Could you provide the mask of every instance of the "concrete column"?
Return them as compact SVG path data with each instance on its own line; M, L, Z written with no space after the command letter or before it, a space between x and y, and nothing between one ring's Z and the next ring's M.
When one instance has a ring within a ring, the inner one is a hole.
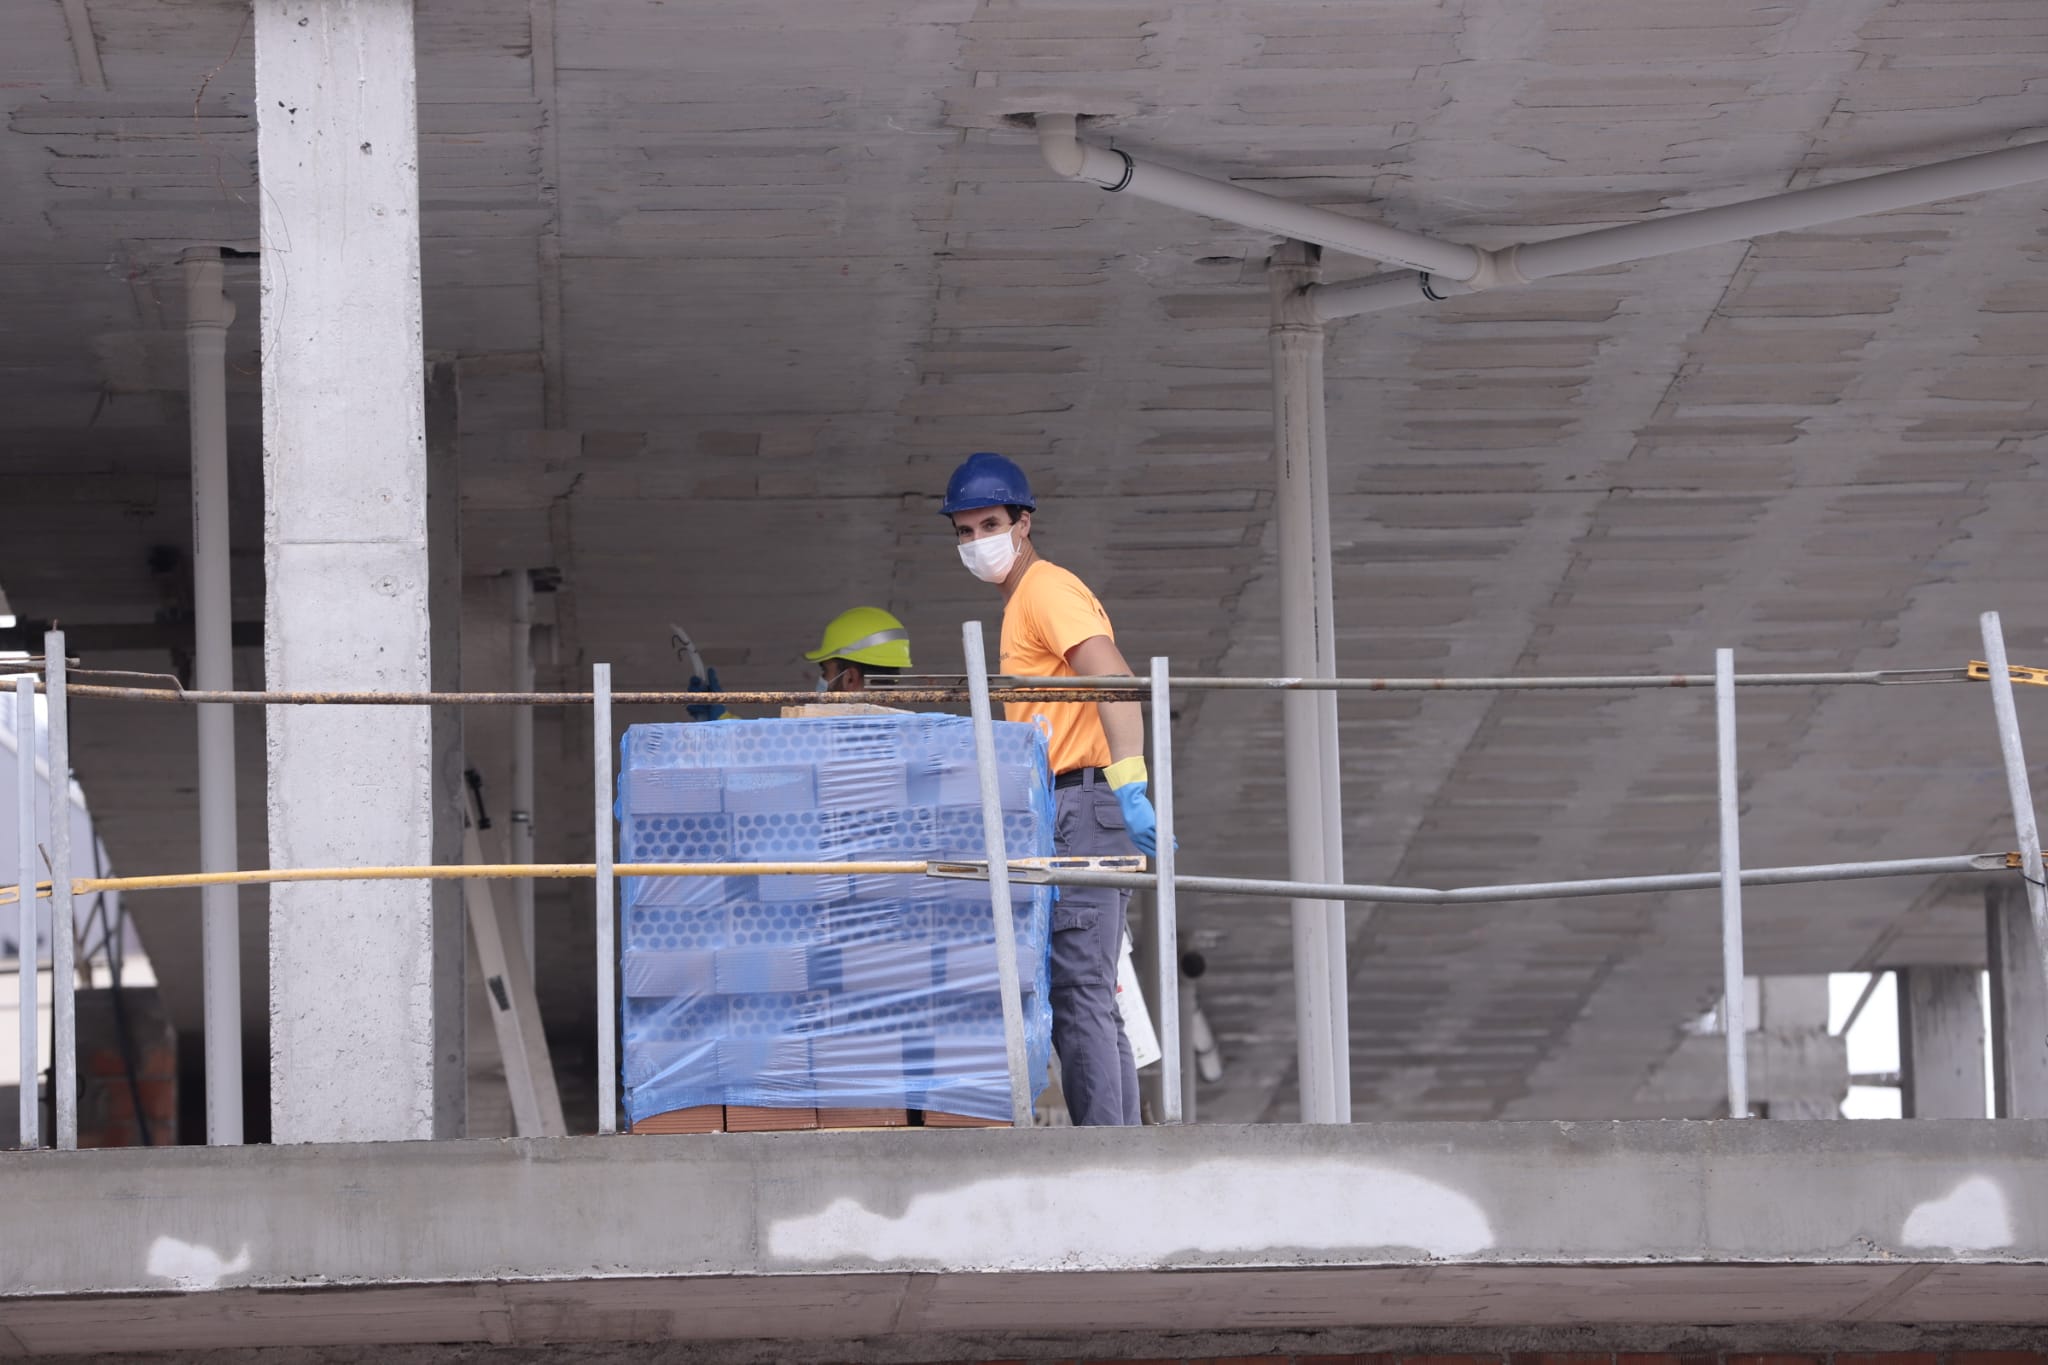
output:
M462 564L460 530L459 423L460 406L456 364L452 358L438 358L427 365L425 412L429 581L430 675L434 691L461 691ZM452 1139L467 1136L467 918L462 884L438 880L431 885L434 923L434 1027L436 1042L435 1138ZM469 799L465 783L466 753L462 708L453 706L431 707L434 797L433 862L443 864L464 862L466 809Z
M431 681L413 15L411 0L253 0L262 249L266 534L266 659L268 687L424 691ZM276 1142L426 1139L435 1133L435 921L432 891L422 882L278 885L270 898L272 1134ZM276 707L267 725L269 853L276 867L425 863L433 856L432 719L424 707Z
M1986 927L1991 1000L1992 1047L1996 1117L2048 1118L2048 991L2040 971L2041 958L2025 896L2017 881L2004 877L1986 888Z
M1907 967L1898 970L1898 1016L1903 1118L1986 1118L1983 1003L1978 970L1973 967Z

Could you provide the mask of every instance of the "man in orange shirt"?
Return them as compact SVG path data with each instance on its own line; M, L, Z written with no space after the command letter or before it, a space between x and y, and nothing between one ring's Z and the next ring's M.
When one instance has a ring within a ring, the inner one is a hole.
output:
M962 561L978 579L999 586L1005 599L1000 652L1000 671L1017 676L1128 676L1132 672L1115 644L1112 625L1100 602L1074 574L1039 557L1030 539L1035 502L1022 469L999 454L974 453L952 474L941 511L952 519ZM1062 888L1053 912L1050 975L1053 1038L1069 1110L1076 1125L1135 1125L1141 1122L1136 1069L1116 1001L1117 971L1130 893L1107 888ZM1007 720L1045 723L1055 784L1055 846L1071 857L1154 853L1157 820L1147 794L1143 714L1138 702L1007 703Z

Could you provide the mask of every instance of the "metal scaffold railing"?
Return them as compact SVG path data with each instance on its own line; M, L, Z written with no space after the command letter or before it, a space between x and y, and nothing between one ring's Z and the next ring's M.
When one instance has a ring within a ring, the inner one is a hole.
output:
M1182 1112L1176 897L1178 892L1343 903L1462 905L1716 889L1720 894L1729 1113L1746 1117L1741 888L1876 878L2021 871L2038 944L2048 945L2048 884L2018 725L2013 682L2048 684L2048 670L2008 665L1998 613L1984 613L1980 622L1987 659L1952 669L1736 674L1731 650L1718 650L1712 674L1459 678L1175 677L1166 658L1153 657L1149 677L1016 677L987 674L979 622L963 625L966 675L893 680L866 696L779 690L720 693L725 704L857 704L878 694L899 702L969 705L985 802L983 860L747 863L616 863L611 789L615 707L699 703L703 693L612 690L610 665L596 664L589 692L196 691L164 677L67 668L62 632L48 634L44 658L0 667L15 672L16 733L29 737L17 843L23 886L0 890L0 904L16 902L21 943L36 943L39 900L52 903L55 1145L74 1148L77 1140L74 991L70 954L74 897L99 892L318 881L587 878L595 882L600 1132L616 1132L618 1061L614 899L617 878L870 873L977 880L990 883L1015 1121L1029 1123L1030 1110L1008 882L1150 890L1157 910L1154 940L1162 1055L1163 1121L1179 1122ZM1173 743L1169 701L1173 689L1358 694L1712 688L1715 697L1720 853L1715 871L1441 888L1190 875L1176 869ZM595 861L267 869L84 878L70 876L69 821L54 818L49 848L37 842L34 748L37 694L44 694L49 768L58 816L66 799L72 700L144 701L188 705L484 705L592 707ZM2019 850L1756 868L1741 864L1734 704L1739 688L1919 685L1988 681ZM1137 700L1152 710L1152 779L1160 845L1154 868L1140 858L1009 858L1002 842L999 795L993 784L993 708L996 702ZM25 960L22 976L22 1074L33 1081L38 1063L36 973ZM22 1086L21 1131L24 1145L42 1145L36 1085ZM128 682L73 682L74 677L124 677ZM39 860L48 863L49 881L31 876Z

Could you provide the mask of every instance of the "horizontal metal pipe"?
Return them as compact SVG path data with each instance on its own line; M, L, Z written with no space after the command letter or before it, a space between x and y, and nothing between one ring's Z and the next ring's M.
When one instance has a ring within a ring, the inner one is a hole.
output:
M1429 904L1460 904L1706 889L1719 885L1719 873L1660 875L1442 889L1175 875L1176 890L1263 897ZM73 894L291 882L547 878L595 878L596 863L548 864L465 864L296 869L269 869L72 879ZM962 879L960 861L897 860L861 862L772 862L618 863L613 870L620 877L673 877L800 875L931 875ZM2020 856L2007 852L1918 859L1821 864L1743 870L1744 885L1781 885L1824 881L2013 870ZM1157 874L1049 868L1049 858L1010 859L1006 865L1016 883L1093 886L1140 890L1154 888Z
M1107 189L1225 221L1368 258L1440 273L1448 278L1469 278L1479 272L1483 256L1473 248L1280 198L1259 191L1138 160L1126 152L1089 147L1078 142L1074 115L1040 114L1037 119L1042 154L1051 170L1069 178L1084 180Z
M297 882L504 879L524 878L561 879L595 878L596 863L521 864L388 865L362 868L269 869L73 879L74 894ZM925 875L930 864L925 860L910 861L822 862L614 863L613 870L616 876L701 877L791 875Z
M1712 689L1712 674L1419 678L1370 677L1356 678L1186 676L1174 674L1173 687L1193 690L1418 692L1547 690ZM1965 668L1750 674L1737 676L1737 686L1773 686L1890 685L1971 681ZM1139 696L1143 687L1113 676L1051 677L1004 675L991 681L1007 689L1032 690L1033 699L1046 699L1038 689L1076 688L1113 690ZM885 685L871 688L872 693L897 697L905 695Z
M1720 886L1719 872L1470 887L1445 890L1391 886L1311 884L1278 880L1177 875L1176 891L1271 898L1294 898L1416 904L1479 904L1639 893L1712 889ZM1918 875L1933 875L2003 870L2007 868L2006 854L1979 854L1936 858L1744 869L1741 880L1744 885L1780 885ZM1156 874L1077 871L1053 871L1038 879L1056 885L1094 886L1138 890L1148 889L1156 882Z

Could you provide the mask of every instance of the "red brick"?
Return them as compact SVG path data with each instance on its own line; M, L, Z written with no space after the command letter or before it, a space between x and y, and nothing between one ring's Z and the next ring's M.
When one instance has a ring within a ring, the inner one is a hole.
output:
M1948 1353L1949 1365L2043 1365L2044 1353L2028 1351L1957 1351Z
M1368 1354L1353 1354L1349 1355L1323 1355L1295 1357L1295 1365L1396 1365L1396 1358L1388 1355Z
M1400 1365L1498 1365L1502 1358L1496 1353L1469 1355L1441 1355L1407 1356L1400 1358Z
M1292 1365L1291 1358L1282 1356L1261 1356L1259 1357L1234 1357L1205 1359L1198 1365Z
M1509 1365L1609 1365L1612 1360L1611 1353L1515 1353L1508 1356Z
M1616 1365L1721 1365L1717 1357L1711 1354L1621 1353L1616 1356Z
M1834 1365L1940 1365L1940 1356L1933 1352L1899 1352L1895 1353L1871 1353L1865 1354L1837 1353L1832 1357Z
M1731 1354L1725 1357L1725 1365L1824 1365L1824 1358L1816 1355L1796 1354L1751 1354L1747 1355Z

